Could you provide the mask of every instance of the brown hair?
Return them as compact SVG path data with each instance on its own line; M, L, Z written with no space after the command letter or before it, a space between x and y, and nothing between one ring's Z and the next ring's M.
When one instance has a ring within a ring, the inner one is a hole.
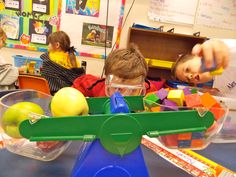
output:
M7 36L4 30L0 27L0 38L4 37L7 38Z
M176 80L180 80L176 77L176 70L178 65L184 63L189 60L193 59L194 55L192 54L182 54L184 55L180 55L178 59L176 61L172 66L171 71L172 78Z
M136 45L132 44L127 48L129 49L117 49L112 52L108 55L108 57L105 62L104 68L105 74L106 76L110 74L112 74L125 79L132 79L140 76L144 76L144 78L146 78L148 70L148 66L143 56L139 50L138 49Z
M64 52L68 52L69 54L70 62L73 67L77 67L76 59L75 55L75 51L73 47L69 46L71 45L71 42L69 36L63 31L58 31L53 33L48 36L48 42L52 44L52 45L56 45L54 44L59 43L60 47Z

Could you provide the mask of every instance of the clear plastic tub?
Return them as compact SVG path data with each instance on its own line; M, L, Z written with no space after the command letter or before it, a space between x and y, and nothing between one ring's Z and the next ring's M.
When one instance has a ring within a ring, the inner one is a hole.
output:
M215 137L212 142L217 143L236 143L236 99L232 98L221 97L217 97L217 100L219 100L222 102L224 102L229 110L225 120L222 128L218 134Z
M228 114L228 109L225 104L224 102L216 101L220 104L221 108L214 108L216 112L217 111L224 112L222 113L220 118L216 119L215 120L212 126L205 131L201 132L193 132L187 133L173 134L161 136L158 137L158 140L164 145L169 148L176 149L190 149L197 150L206 148L213 140L220 131L226 118L227 112ZM144 98L144 102L145 110L149 112L171 111L178 109L177 111L189 110L194 109L198 112L201 117L205 115L209 110L205 108L201 107L190 108L186 106L178 106L174 108L172 106L168 106L147 100L146 98L148 95Z
M228 114L227 114L221 130L218 132L212 140L213 143L236 143L236 98L231 98L227 97L222 93L214 89L198 88L198 93L201 94L208 92L212 94L215 99L216 99L220 102L224 103L228 109Z
M17 129L12 129L6 126L7 124L12 125L12 123L17 124L15 121L5 117L13 117L8 113L10 112L6 113L7 109L17 113L16 117L21 114L27 117L31 120L35 120L44 117L51 116L50 107L51 96L34 90L21 90L7 94L0 99L1 119L1 126L4 131L1 135L2 137L4 146L11 152L20 155L39 160L45 161L49 161L53 160L59 156L69 145L71 141L58 141L36 142L30 142L28 139L16 137L17 133L14 131ZM30 102L35 103L41 107L44 111L44 115L33 113L35 112L27 112L23 109L17 108L8 108L13 105L22 102ZM15 136L8 136L12 134Z

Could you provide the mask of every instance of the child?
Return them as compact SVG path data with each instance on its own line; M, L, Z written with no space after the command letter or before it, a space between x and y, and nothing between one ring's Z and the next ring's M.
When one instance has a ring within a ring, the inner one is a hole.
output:
M223 41L215 40L209 40L201 45L197 45L193 48L192 53L194 54L189 54L181 56L176 62L173 66L172 73L176 79L189 83L197 84L206 82L214 80L213 87L218 89L227 96L236 96L236 64L235 60L236 56L236 40L221 40ZM222 74L223 75L218 75L214 76L209 73L211 72L202 72L201 69L202 62L205 62L206 68L211 68L214 61L216 64L216 68L222 67L225 69ZM234 59L230 61L230 67L228 67L229 63L229 58ZM204 61L201 60L204 58Z
M18 68L13 66L5 61L5 59L0 56L0 90L6 90L15 89L15 82L17 81L19 73L18 72ZM0 49L4 46L7 38L6 34L2 28L0 28Z
M51 33L48 38L49 43L48 48L48 53L46 53L40 56L40 59L41 57L43 61L42 68L42 76L48 80L49 86L52 94L53 94L63 87L71 86L75 78L85 73L84 69L80 67L79 68L79 63L75 55L75 48L70 46L71 44L69 36L64 32L62 31Z
M165 81L163 79L155 85L152 82L145 79L148 71L148 67L146 62L143 56L137 48L133 44L127 49L117 49L110 53L105 61L104 69L106 78L98 79L100 78L90 75L85 75L76 79L73 84L73 87L81 91L85 96L92 97L96 97L111 96L115 91L119 91L123 96L138 95L143 95L147 92L155 91L159 89L163 86Z

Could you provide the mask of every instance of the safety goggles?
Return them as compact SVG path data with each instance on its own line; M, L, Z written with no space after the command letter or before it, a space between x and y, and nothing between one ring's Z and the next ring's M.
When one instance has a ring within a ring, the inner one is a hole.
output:
M110 96L115 92L119 92L124 96L134 96L145 95L146 91L144 78L142 77L140 77L132 79L123 79L113 75L108 75L107 77L106 75L105 86L106 86L105 88L106 96Z

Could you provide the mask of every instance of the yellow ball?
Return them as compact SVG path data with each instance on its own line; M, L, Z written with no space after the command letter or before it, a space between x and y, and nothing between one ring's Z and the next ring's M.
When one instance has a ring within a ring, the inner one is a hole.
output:
M68 116L87 115L89 110L89 108L86 99L82 93L76 89L71 87L65 87L61 89L53 96L53 97L51 101L51 106L50 104L52 115L56 117L61 116Z

